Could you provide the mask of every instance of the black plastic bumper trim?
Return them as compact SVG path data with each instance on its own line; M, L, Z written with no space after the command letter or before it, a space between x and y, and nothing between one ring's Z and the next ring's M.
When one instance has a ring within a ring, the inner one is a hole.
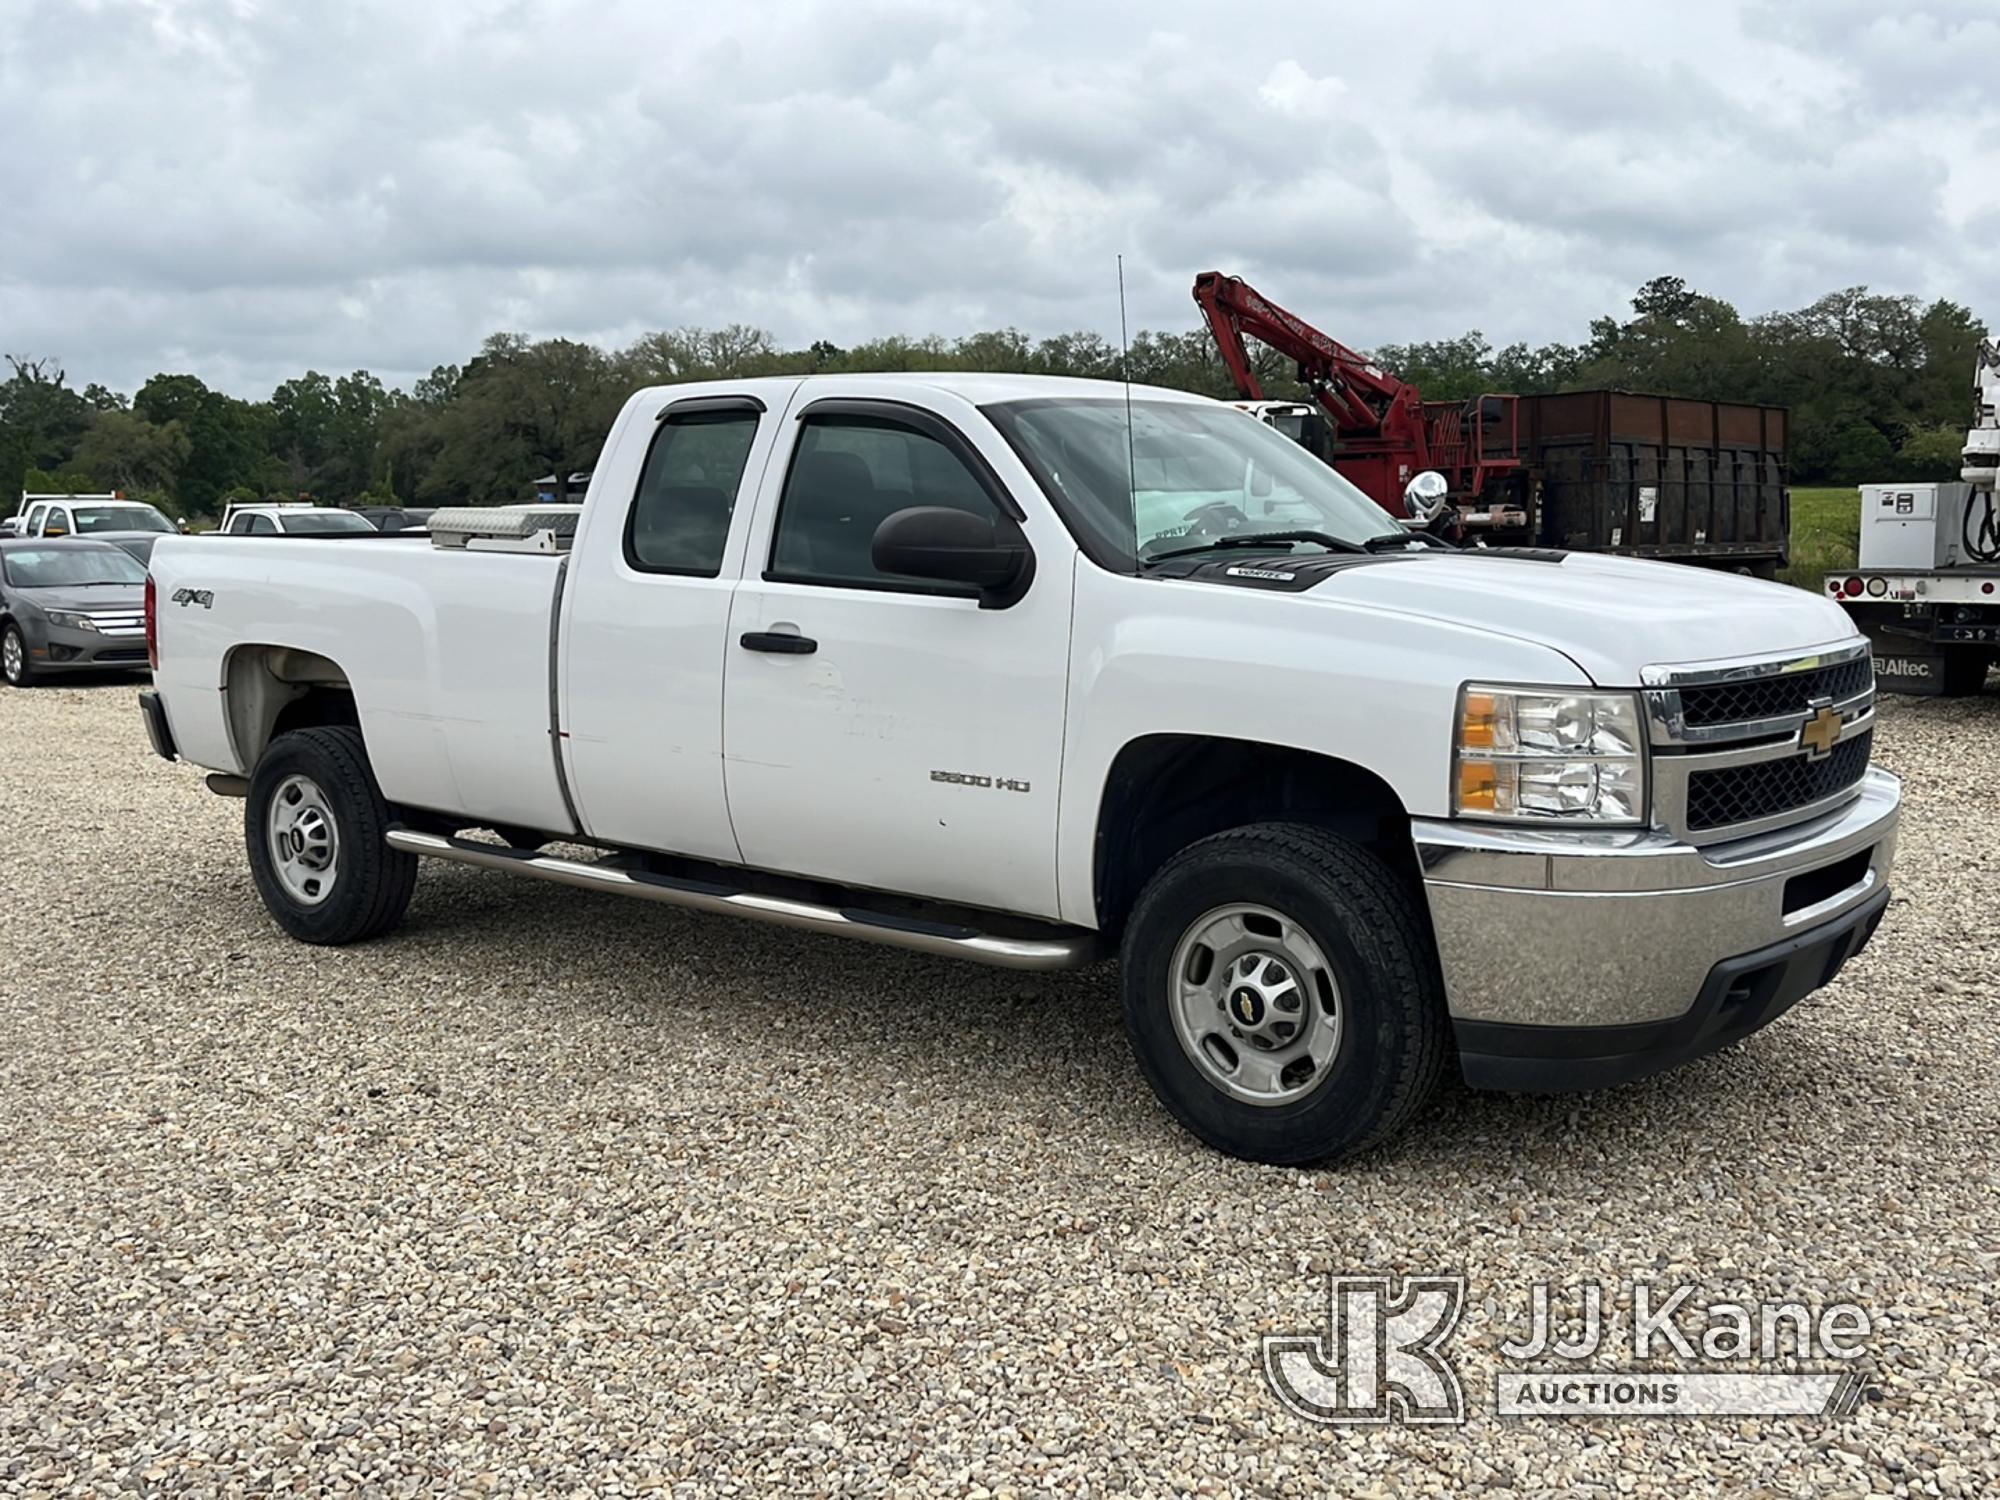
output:
M1773 945L1715 963L1690 1009L1671 1020L1623 1026L1571 1027L1473 1021L1454 1022L1463 1075L1470 1087L1516 1092L1553 1093L1605 1088L1664 1071L1738 1041L1779 1017L1805 996L1831 982L1845 963L1867 945L1891 897L1886 887L1844 915Z
M148 738L155 753L163 759L171 762L178 759L177 750L161 699L157 691L143 690L138 694L140 707Z

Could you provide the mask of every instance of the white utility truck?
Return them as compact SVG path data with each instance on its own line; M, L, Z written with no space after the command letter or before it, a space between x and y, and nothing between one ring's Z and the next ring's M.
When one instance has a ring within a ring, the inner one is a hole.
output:
M1829 600L1746 578L1605 556L1455 547L1401 528L1331 468L1228 405L1168 390L1017 376L927 375L763 379L650 389L627 402L596 465L585 506L439 512L427 545L165 538L151 561L156 692L141 699L155 749L210 769L212 789L245 797L248 862L271 915L304 942L353 943L396 927L423 857L1026 970L1121 957L1125 1018L1142 1072L1184 1125L1224 1150L1275 1163L1328 1159L1381 1139L1406 1121L1450 1061L1477 1087L1566 1090L1645 1075L1748 1034L1830 979L1872 933L1887 902L1900 787L1868 764L1875 701L1867 645Z
M1841 602L1871 641L1884 688L1914 694L1958 697L1981 692L1991 665L2000 661L2000 465L2000 339L1983 344L1975 367L1975 419L1965 438L1960 481L1862 485L1857 567L1850 573L1829 573L1823 585L1830 596Z

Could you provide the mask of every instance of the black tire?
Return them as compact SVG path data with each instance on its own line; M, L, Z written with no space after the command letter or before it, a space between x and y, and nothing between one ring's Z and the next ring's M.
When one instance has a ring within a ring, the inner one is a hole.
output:
M367 758L361 731L351 726L300 729L276 737L257 764L245 805L246 848L253 877L265 905L281 927L296 940L318 945L344 945L378 937L401 924L416 882L418 857L389 848L383 840L391 819ZM305 778L320 790L337 833L337 860L325 894L312 902L301 900L288 889L275 863L269 833L278 795L296 776Z
M1352 1155L1388 1138L1404 1126L1434 1089L1449 1053L1448 1021L1441 976L1414 893L1372 854L1347 839L1309 825L1266 822L1197 841L1170 859L1149 882L1129 918L1122 946L1122 982L1127 1030L1141 1070L1172 1114L1197 1137L1230 1155L1274 1165L1301 1165ZM1174 1023L1170 973L1182 936L1218 908L1241 902L1267 907L1296 923L1316 944L1338 984L1339 1046L1301 1099L1277 1104L1246 1103L1209 1078L1184 1049Z
M9 621L0 632L0 673L11 687L26 689L35 685L36 673L28 652L24 634L16 623ZM18 660L18 668L6 664Z

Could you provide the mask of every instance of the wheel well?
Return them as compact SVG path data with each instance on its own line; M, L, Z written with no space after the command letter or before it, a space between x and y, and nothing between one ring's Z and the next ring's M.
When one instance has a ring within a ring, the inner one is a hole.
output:
M231 737L245 772L253 769L275 736L299 728L334 725L361 726L351 685L338 663L315 653L273 645L246 645L233 650L225 667Z
M1156 735L1135 740L1123 748L1111 767L1100 804L1095 847L1096 910L1102 930L1115 934L1150 876L1177 851L1198 840L1234 827L1275 819L1303 822L1335 831L1370 849L1397 873L1415 883L1421 877L1408 835L1408 815L1392 788L1373 771L1335 757L1265 743L1195 735Z

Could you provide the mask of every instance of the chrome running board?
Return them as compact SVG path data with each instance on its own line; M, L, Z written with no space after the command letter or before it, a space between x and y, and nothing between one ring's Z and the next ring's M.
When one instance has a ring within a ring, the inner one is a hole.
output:
M552 857L538 852L441 836L393 825L384 835L389 846L403 852L527 876L552 882L639 898L706 913L733 916L1017 970L1052 970L1079 966L1099 957L1098 934L1087 930L1052 928L1050 937L1026 938L995 935L967 926L873 912L857 907L833 907L732 889L728 886Z

